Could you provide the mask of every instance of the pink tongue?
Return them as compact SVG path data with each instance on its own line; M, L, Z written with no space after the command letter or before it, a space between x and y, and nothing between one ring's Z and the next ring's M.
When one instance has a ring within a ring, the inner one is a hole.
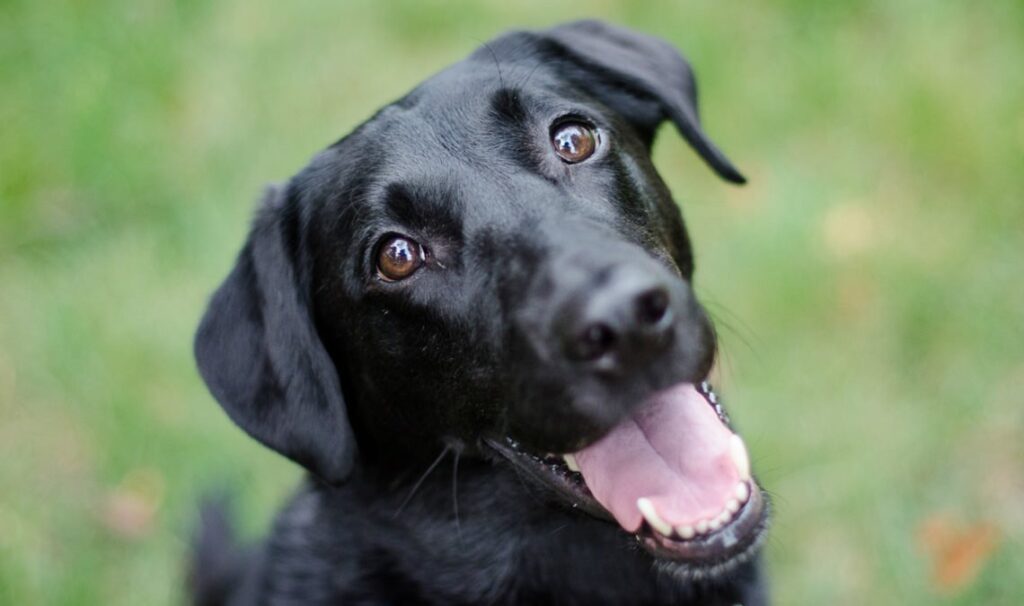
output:
M739 474L729 454L731 432L719 419L714 410L692 384L680 384L659 393L599 441L573 454L586 484L596 499L609 510L624 529L633 533L641 526L642 516L636 504L638 498L649 497L662 518L673 525L691 525L718 515L732 496L739 479Z

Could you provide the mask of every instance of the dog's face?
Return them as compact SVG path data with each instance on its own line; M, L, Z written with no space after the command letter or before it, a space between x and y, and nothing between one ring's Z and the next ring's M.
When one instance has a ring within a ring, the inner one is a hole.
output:
M763 526L763 509L745 461L745 451L707 390L698 388L713 363L714 333L690 286L694 261L680 212L648 156L656 127L669 118L710 165L729 181L743 179L704 135L697 120L693 81L685 61L663 42L590 21L536 33L508 34L428 81L322 153L285 187L271 191L236 268L213 300L197 339L197 355L204 377L229 414L247 431L330 482L342 481L355 463L398 469L448 446L473 456L496 453L590 514L615 520L658 556L695 569L720 564L752 550Z

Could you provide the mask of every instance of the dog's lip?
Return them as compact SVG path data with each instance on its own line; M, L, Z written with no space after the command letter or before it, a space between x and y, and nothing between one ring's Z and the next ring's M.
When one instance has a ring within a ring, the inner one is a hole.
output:
M732 518L716 530L684 539L674 530L671 537L658 532L646 521L632 534L641 546L658 559L683 563L692 568L711 570L742 561L760 545L767 522L768 503L754 479L747 480L749 496ZM529 477L554 491L570 507L618 527L613 515L594 498L579 472L571 468L572 455L548 454L541 456L526 451L512 438L484 440L491 448ZM728 416L707 381L700 383L698 390L712 407L726 427L731 426Z
M561 499L571 507L594 517L618 526L613 517L591 494L579 473L571 470L562 456L551 454L539 456L522 449L515 440L507 437L503 439L486 439L485 443L492 449L532 480L554 490Z

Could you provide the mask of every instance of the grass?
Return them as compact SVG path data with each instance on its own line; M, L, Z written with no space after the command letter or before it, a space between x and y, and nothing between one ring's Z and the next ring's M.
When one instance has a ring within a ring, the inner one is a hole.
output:
M318 150L423 79L505 28L542 26L587 13L663 36L684 49L698 69L706 127L752 180L746 189L727 188L666 128L656 146L656 160L685 211L698 254L698 290L721 325L724 356L720 381L751 446L756 468L776 496L777 516L767 555L779 604L1018 604L1024 595L1024 159L1024 5L1012 0L827 3L793 0L753 4L601 1L587 11L571 3L313 2L93 2L8 0L0 4L0 556L0 602L8 604L168 604L182 601L180 566L198 494L227 481L238 494L246 530L256 535L299 475L296 469L254 444L229 423L200 384L190 356L191 335L208 294L225 274L242 239L253 202L265 182L287 178Z

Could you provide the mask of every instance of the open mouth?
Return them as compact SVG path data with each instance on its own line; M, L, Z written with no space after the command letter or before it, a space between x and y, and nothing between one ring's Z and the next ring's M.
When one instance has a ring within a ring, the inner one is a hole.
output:
M684 562L696 568L720 566L742 560L757 547L766 525L766 503L750 472L749 456L742 439L731 430L729 419L707 382L698 385L683 383L657 393L596 443L574 453L538 455L528 452L512 439L490 443L493 448L534 479L555 490L571 506L596 517L615 522L657 558Z

